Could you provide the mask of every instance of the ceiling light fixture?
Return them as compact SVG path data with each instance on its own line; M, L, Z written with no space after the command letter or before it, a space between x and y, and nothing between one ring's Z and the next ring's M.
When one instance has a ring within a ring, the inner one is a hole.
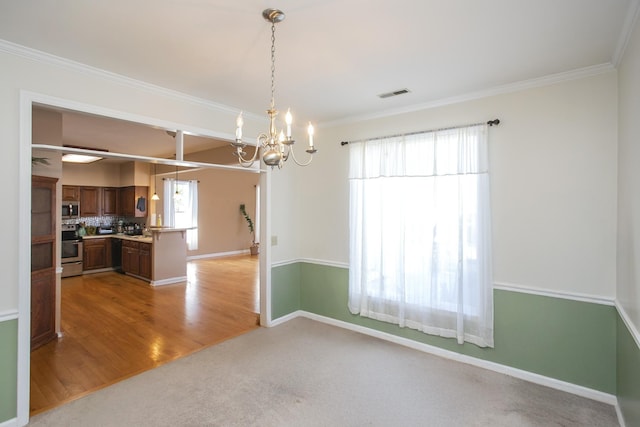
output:
M63 162L74 163L81 163L85 164L94 162L103 159L103 157L94 156L78 154L66 153L68 154L63 154L62 159Z
M95 162L104 158L98 155L93 155L93 152L108 152L108 150L99 148L93 148L71 145L64 144L63 147L70 149L68 153L64 153L62 156L62 161L70 163L83 163L85 164Z
M278 112L275 108L274 94L275 90L275 24L284 20L285 14L279 9L267 9L262 12L263 18L271 23L271 100L270 107L267 111L269 119L269 129L268 134L261 133L257 138L256 148L253 156L249 159L243 158L246 153L242 150L246 145L242 140L242 130L243 122L242 111L237 118L236 139L230 143L236 150L234 154L238 156L239 163L245 167L250 167L255 162L258 152L262 150L262 159L268 166L281 168L290 155L298 166L305 166L311 163L314 153L318 150L314 149L313 140L314 129L310 121L307 129L309 140L309 145L306 152L312 155L307 162L301 163L296 159L292 146L295 142L291 134L292 116L289 109L285 115L286 133L282 130L278 132L276 128L275 121Z

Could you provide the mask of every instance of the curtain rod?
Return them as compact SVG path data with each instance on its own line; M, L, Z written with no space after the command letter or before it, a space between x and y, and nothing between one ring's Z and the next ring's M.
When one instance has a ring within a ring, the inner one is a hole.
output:
M351 141L341 141L341 146L347 145L351 143L358 143L363 142L403 136L408 136L427 133L449 130L485 124L484 122L449 127L429 130L400 134L391 135L379 137L363 139L359 140ZM492 126L500 124L500 119L495 119L486 122L487 125Z

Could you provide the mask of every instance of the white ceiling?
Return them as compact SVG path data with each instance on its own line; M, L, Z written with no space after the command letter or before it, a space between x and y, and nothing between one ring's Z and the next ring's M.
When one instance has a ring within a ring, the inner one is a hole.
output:
M286 19L276 27L276 105L281 111L290 106L297 120L321 123L395 111L519 82L616 62L628 35L630 16L637 11L637 0L396 0L270 0L162 0L58 1L24 0L0 3L0 39L246 111L264 115L270 99L270 24L261 17L262 10L271 6L285 11ZM376 95L404 88L410 89L410 94L384 99Z

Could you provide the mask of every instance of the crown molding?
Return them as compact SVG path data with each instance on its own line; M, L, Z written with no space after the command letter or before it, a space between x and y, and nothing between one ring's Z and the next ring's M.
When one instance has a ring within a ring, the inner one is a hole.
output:
M202 98L197 97L149 83L78 62L0 39L0 53L4 53L68 70L101 78L136 89L140 89L161 96L166 97L231 114L236 115L240 112L240 109L218 103ZM252 119L260 121L266 120L263 116L249 112L243 111L243 115Z
M456 96L370 114L351 116L318 124L318 128L329 127L382 118L403 114L500 95L519 91L602 74L614 70L616 62L601 64L504 85ZM102 78L138 89L142 89L163 96L232 114L238 114L240 109L193 96L101 69L0 39L0 53L5 53L69 70ZM628 14L633 14L632 18L627 17L615 57L619 61L630 37L635 22L639 13L638 0L631 0ZM264 120L264 116L244 111L243 115L259 121Z
M628 7L627 12L625 15L625 20L622 27L617 45L612 60L613 65L617 68L620 64L634 29L635 24L640 14L640 0L631 0Z
M323 123L318 127L330 127L383 118L435 108L505 94L516 92L528 89L547 86L567 81L580 79L606 73L615 70L614 64L610 63L601 64L522 81L498 86L491 88L461 95L395 109L364 115L352 116Z

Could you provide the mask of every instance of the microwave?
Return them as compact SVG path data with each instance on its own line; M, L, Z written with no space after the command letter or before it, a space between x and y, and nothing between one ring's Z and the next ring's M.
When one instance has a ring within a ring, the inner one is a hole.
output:
M77 218L80 216L79 207L79 201L62 201L62 219L68 219Z

